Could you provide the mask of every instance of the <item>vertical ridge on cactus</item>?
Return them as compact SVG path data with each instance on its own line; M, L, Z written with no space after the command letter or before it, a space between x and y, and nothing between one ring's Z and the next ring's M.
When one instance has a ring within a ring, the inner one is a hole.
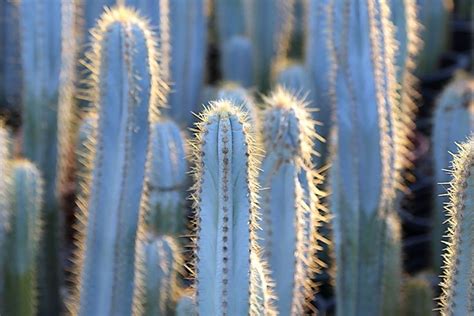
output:
M31 163L25 160L12 160L10 173L10 186L7 191L9 196L6 200L10 203L9 208L11 216L11 227L8 233L5 257L9 257L5 264L5 276L4 281L5 293L3 309L6 315L35 315L38 301L37 292L37 263L38 249L41 231L41 212L43 189L43 183L38 169Z
M261 259L256 234L258 214L257 198L258 190L257 178L258 166L258 154L245 113L226 100L211 103L199 116L193 147L194 168L193 173L195 184L193 188L193 195L195 215L195 257L191 270L194 274L195 281L194 285L198 312L203 315L273 315L271 283L256 284L260 279L268 277L268 273L262 264L263 275L257 275L256 265ZM263 291L257 292L254 287L264 285Z
M441 315L445 316L450 315L472 315L474 308L474 136L472 133L470 137L466 142L459 145L459 150L453 157L451 170L453 178L448 189L449 201L446 209L448 213L448 242L443 255L444 261L441 286L442 292L440 299L440 307Z
M318 229L323 219L316 184L317 174L313 165L315 140L318 136L315 130L315 124L306 103L280 86L268 97L264 98L266 107L263 113L263 133L266 155L263 161L260 182L262 186L261 198L262 216L261 224L262 230L262 247L268 259L278 299L278 310L282 315L303 314L306 308L315 308L311 305L316 289L313 280L321 265L316 256L321 240Z
M406 281L403 287L404 291L403 311L404 311L403 315L408 316L428 316L432 315L433 309L433 291L429 282L421 278L416 277L412 277Z
M135 246L138 224L145 212L147 196L145 181L148 153L150 124L159 119L159 109L167 90L166 84L160 79L159 58L153 33L148 23L132 10L119 6L105 11L92 32L93 43L86 63L90 71L86 93L90 96L92 109L97 115L97 125L85 147L89 150L85 158L86 173L81 184L82 191L77 202L80 210L77 215L77 250L74 258L75 268L75 288L68 305L71 314L88 315L130 315L132 310L135 255Z
M310 95L312 88L309 73L303 64L293 61L288 60L282 64L280 69L276 70L276 81L277 85L281 85L286 89L290 91L295 91L304 95ZM313 99L312 97L308 97L309 101Z

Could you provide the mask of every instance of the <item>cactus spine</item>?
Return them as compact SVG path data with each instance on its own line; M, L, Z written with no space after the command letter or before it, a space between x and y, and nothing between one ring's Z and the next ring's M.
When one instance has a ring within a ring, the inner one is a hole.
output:
M331 143L332 161L330 180L332 193L330 201L333 218L335 249L337 269L336 281L337 315L377 315L382 313L383 291L383 279L387 269L386 264L385 241L388 233L387 216L395 211L393 205L396 183L399 178L396 168L399 157L395 133L403 128L396 119L396 109L394 104L396 89L395 73L394 69L396 48L394 44L393 27L389 19L390 12L387 3L383 0L337 0L329 7L327 13L331 64L331 96L335 105L335 118L336 126Z
M304 102L279 86L269 97L265 98L266 108L263 114L264 120L263 134L266 153L259 182L266 189L261 192L262 220L262 241L276 285L276 294L278 298L278 310L282 315L303 314L306 306L314 298L315 286L312 280L319 267L316 256L320 239L318 228L321 222L319 199L315 181L318 176L312 164L314 140L317 136L310 113Z
M407 316L428 316L432 315L433 307L433 291L429 283L425 279L413 277L408 280L404 286L404 294L403 309L404 311L402 315Z
M186 150L182 133L177 125L172 120L161 120L151 125L151 159L149 173L149 204L150 208L147 219L149 228L161 234L179 235L183 233L185 226L185 218L184 205L185 199L183 196L187 180L187 171Z
M448 190L449 202L447 209L448 213L448 243L443 256L444 262L441 285L442 291L440 301L441 315L445 316L450 315L474 315L474 134L467 141L459 146L458 152L454 157L452 163L452 173L453 179Z
M247 113L249 119L252 126L254 126L254 129L257 130L256 125L258 125L258 111L255 100L250 92L244 88L232 82L226 82L221 85L217 91L216 95L216 99L224 99L229 100L235 105L239 107Z
M451 157L450 153L456 152L456 142L462 142L474 129L474 79L460 72L455 78L445 89L437 100L435 109L433 125L433 145L434 163L435 181L439 184L436 189L433 222L433 236L432 241L433 267L439 274L442 264L442 250L445 232L447 227L444 206L447 202L444 185L450 181L450 175L445 170L449 169Z
M43 185L39 171L33 164L25 160L14 160L11 165L11 185L8 191L9 196L6 200L10 202L11 228L8 234L8 241L5 255L8 259L5 265L5 291L4 310L6 315L35 315L37 304L37 276L36 272L38 249L41 227L41 213Z
M165 95L166 85L159 79L159 59L153 34L148 24L132 10L119 6L105 12L92 32L93 40L88 66L91 72L88 84L88 93L98 121L87 146L88 152L85 166L87 170L82 183L82 193L78 200L78 251L75 256L76 272L76 287L68 307L72 314L87 315L130 315L132 309L135 243L139 218L144 212L146 197L144 183L148 149L150 124L158 119L159 112L158 105L164 102L161 98Z
M176 312L175 315L178 316L197 316L196 305L194 300L193 297L189 296L183 296L179 301L176 308Z
M195 223L196 232L194 268L197 309L200 315L262 315L273 314L271 288L267 282L256 283L262 278L266 280L267 274L265 265L263 275L257 274L256 266L260 260L256 234L258 213L257 204L257 171L258 165L256 149L245 114L230 102L224 100L213 103L201 113L193 146L194 150L194 208L196 212ZM255 287L267 286L262 290L256 292Z

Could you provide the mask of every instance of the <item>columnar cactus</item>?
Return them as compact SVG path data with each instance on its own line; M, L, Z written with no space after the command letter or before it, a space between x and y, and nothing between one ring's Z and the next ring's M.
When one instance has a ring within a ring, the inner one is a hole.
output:
M196 306L194 298L190 296L183 296L179 301L176 308L176 311L175 315L178 316L197 316Z
M272 303L271 282L267 281L268 274L265 265L258 265L261 261L259 247L257 243L257 221L258 215L257 198L258 184L257 186L258 155L245 114L229 101L224 100L213 103L201 113L193 146L195 185L193 189L196 237L195 242L195 261L192 269L195 275L195 285L197 310L200 315L273 315Z
M76 187L76 195L81 197L81 185L84 185L86 183L85 179L88 169L87 162L88 164L88 155L92 148L88 148L93 142L94 132L97 128L98 120L96 112L89 112L81 118L81 122L79 127L75 144L76 145L75 158L76 158L75 163L76 177L75 181Z
M232 82L226 82L221 85L217 91L216 96L217 100L224 99L229 100L235 105L246 111L251 124L255 130L255 125L258 125L258 111L255 100L250 92L244 88Z
M184 263L180 251L178 242L172 236L161 235L157 237L149 235L147 239L139 244L137 261L140 261L141 267L137 276L136 289L134 308L136 314L154 316L174 314L174 312L180 290L178 280L180 271Z
M276 294L278 298L278 310L282 315L301 314L314 297L315 287L312 280L319 267L316 256L320 240L318 229L322 219L316 182L318 176L312 163L314 142L316 137L315 124L304 102L279 86L270 96L265 98L266 108L263 114L263 133L266 155L263 161L260 183L264 189L261 193L262 221L261 219L263 249L269 261L269 265L276 285Z
M204 78L204 68L205 62L207 33L205 9L205 0L174 0L169 2L169 12L170 48L171 49L170 58L173 61L170 66L170 79L173 84L170 96L167 110L172 118L180 124L191 124L193 117L192 112L198 112L196 106L199 100Z
M186 216L185 209L185 198L182 194L186 191L187 177L187 170L186 151L183 134L177 125L172 120L161 120L151 125L151 159L148 177L149 181L149 211L147 214L148 228L161 234L180 235L184 233Z
M447 207L448 215L448 240L447 247L444 254L444 262L441 285L442 291L440 301L441 315L445 316L450 315L472 315L474 311L474 190L474 135L472 135L466 142L461 144L457 153L454 157L452 163L452 173L453 179L450 183L450 188L448 189L449 203Z
M5 270L4 287L5 285L3 308L5 315L36 315L37 299L37 262L38 250L41 228L41 213L43 185L39 171L33 164L25 160L14 160L11 165L11 187L7 190L8 194L9 209L11 217L11 226L7 238L6 252L2 255L8 258L5 264Z
M251 41L247 37L241 36L234 36L222 44L221 53L221 65L222 75L225 80L237 82L247 88L252 86L254 82L254 61Z
M402 275L402 254L401 231L401 223L396 214L389 214L386 219L386 225L387 231L385 235L384 246L385 258L383 276L383 298L382 315L387 316L396 316L400 315L400 307L401 303L400 298Z
M330 42L331 74L331 95L335 109L335 129L331 143L332 161L330 176L331 191L330 204L333 215L334 238L337 269L336 281L337 315L377 315L382 313L383 291L383 283L386 267L385 241L389 232L387 225L387 215L394 212L393 202L395 197L396 182L399 178L396 168L399 157L395 134L401 127L395 117L396 111L393 97L396 93L395 66L395 50L393 27L389 19L390 12L386 0L336 0L328 9L327 19Z
M291 91L301 93L302 95L306 95L310 93L313 89L309 73L305 66L299 63L289 61L284 66L277 70L276 79L277 84L282 86Z
M446 229L446 218L444 210L444 205L448 202L443 185L450 181L450 176L445 170L449 169L451 158L451 153L456 151L456 142L462 142L474 129L474 78L469 77L465 74L459 73L455 78L445 89L439 97L436 103L433 122L433 147L435 180L437 184L434 208L433 225L432 251L433 255L433 267L435 271L440 271L442 263L442 252L443 242Z
M216 14L219 42L222 44L226 43L227 41L236 36L241 36L245 34L245 0L216 0L215 3Z
M93 110L97 115L97 125L86 147L89 151L85 158L87 171L81 184L82 190L78 200L78 235L77 252L74 260L76 265L76 287L68 306L72 314L85 315L130 315L132 310L135 254L135 242L137 234L137 224L146 204L145 181L150 124L158 119L159 112L158 105L164 102L161 98L165 94L166 86L159 78L158 54L154 37L149 25L133 11L123 6L119 6L105 12L92 32L93 40L88 66L91 70L88 84L88 88Z
M412 277L404 284L403 289L404 294L403 296L404 300L402 305L403 307L403 316L428 316L432 315L433 309L433 291L429 282L421 278L416 277Z

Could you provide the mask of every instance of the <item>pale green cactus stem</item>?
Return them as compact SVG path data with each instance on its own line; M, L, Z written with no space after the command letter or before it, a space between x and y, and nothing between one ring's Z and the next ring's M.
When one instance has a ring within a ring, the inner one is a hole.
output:
M257 221L259 214L257 204L257 195L258 191L257 176L258 168L257 151L245 113L229 101L223 100L212 103L200 114L193 146L194 174L195 184L193 190L195 217L195 259L191 268L195 276L195 290L197 310L200 315L275 315L272 305L273 299L271 283L268 279L267 265L256 266L261 262L260 251L257 241ZM257 273L260 268L264 273Z
M420 277L413 277L409 278L403 286L403 297L404 299L402 304L403 308L402 316L429 316L433 315L434 305L433 307L434 294L430 284L428 281Z
M446 215L444 211L445 204L448 202L448 198L445 194L446 185L451 179L449 173L445 172L450 168L451 154L457 151L456 143L464 140L474 129L474 78L464 73L458 73L453 80L443 91L436 101L433 120L433 138L432 143L434 159L434 167L435 181L437 184L435 193L432 238L433 269L439 274L441 270L442 262L442 255L443 243L446 239L445 233L447 228L446 219Z
M139 315L154 316L169 315L174 313L178 298L180 294L179 277L182 273L184 261L180 251L179 244L172 236L161 235L156 237L150 234L147 238L138 245L138 254L137 261L140 265L136 279L136 289L134 301L134 314Z
M330 183L331 187L330 208L332 210L336 265L336 315L380 315L383 311L384 293L384 276L387 270L386 237L390 231L387 225L387 216L394 212L394 201L397 184L400 179L399 172L396 167L400 158L396 135L403 126L396 118L397 110L395 104L396 86L394 29L390 19L390 12L386 0L335 0L329 7L327 11L331 66L330 84L332 103L335 107L335 127L331 147L332 163L330 171ZM397 300L396 296L388 299Z
M279 313L283 315L303 314L306 308L314 308L311 304L316 291L316 286L313 282L315 274L321 266L316 257L322 238L319 234L319 228L324 220L316 186L317 174L312 162L314 158L314 142L318 136L315 130L315 123L305 101L292 94L280 86L270 96L264 97L265 107L263 114L263 136L266 154L263 161L260 182L263 188L261 195L262 219L260 223L262 230L262 247L269 261L269 265L276 285L277 304Z
M149 181L149 212L147 212L148 229L156 232L160 234L168 234L176 236L180 236L184 233L186 226L185 198L183 194L186 190L188 168L186 158L186 150L184 136L179 127L171 120L164 119L154 123L151 127L151 159L148 177Z
M9 258L5 263L5 274L4 283L5 287L3 309L6 315L36 315L38 302L37 291L37 263L38 249L41 231L41 212L43 189L43 183L38 169L31 163L25 160L14 160L11 164L10 176L11 185L7 191L11 221L7 239L6 251L2 256Z
M70 313L77 315L130 315L132 311L135 269L135 249L138 223L143 221L147 197L145 180L148 161L150 125L159 119L159 104L163 104L167 88L159 77L159 58L153 33L147 22L133 11L122 6L107 9L92 32L93 43L86 63L91 72L87 88L93 110L97 116L97 123L85 147L89 151L85 156L85 173L82 180L80 194L77 202L79 207L77 223L77 250L75 254L74 287L68 306Z
M447 232L448 236L447 246L444 253L444 263L441 283L442 293L440 299L440 310L442 316L469 315L474 315L474 134L471 134L470 138L465 142L459 145L459 149L457 153L453 158L451 170L453 179L448 190L449 202L447 205L448 219L448 228Z

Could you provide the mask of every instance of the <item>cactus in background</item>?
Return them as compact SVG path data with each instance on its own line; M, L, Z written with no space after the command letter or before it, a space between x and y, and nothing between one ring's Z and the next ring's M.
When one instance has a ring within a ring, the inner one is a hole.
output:
M193 117L192 112L196 111L204 79L205 58L206 54L207 33L205 9L205 0L174 0L169 2L169 19L170 41L170 59L173 61L170 65L170 80L172 83L172 91L169 96L168 108L166 110L171 118L182 125L191 125Z
M383 298L384 277L387 272L386 237L390 232L386 217L394 211L395 188L400 177L397 170L399 152L395 134L404 128L395 118L396 110L393 97L396 93L395 62L396 47L394 41L393 27L389 19L390 12L386 0L367 0L363 1L337 0L326 10L327 35L330 40L330 94L335 106L335 130L331 142L332 164L330 172L331 195L330 202L333 218L335 253L337 267L336 284L337 315L377 315L382 313L384 299L398 300L396 297Z
M442 250L445 232L447 227L444 209L447 199L443 185L450 181L450 176L445 170L449 169L451 158L451 153L456 152L456 142L462 142L474 129L474 78L463 73L458 73L453 80L444 90L437 100L433 120L433 144L435 183L437 183L434 209L432 239L433 269L439 274L442 264Z
M183 296L178 302L177 306L176 307L176 311L175 315L178 316L197 316L198 314L196 309L195 300L190 296Z
M318 176L312 163L314 156L313 148L316 137L315 124L304 102L282 88L278 87L269 97L265 97L266 108L263 114L263 133L266 155L263 161L260 183L264 189L261 193L262 220L260 225L262 228L262 247L268 259L278 299L278 311L283 315L303 314L304 310L314 297L316 289L313 283L314 275L319 269L320 264L316 258L316 253L319 249L320 236L318 230L322 220L315 180Z
M245 6L244 2L247 0L216 0L215 5L219 42L222 44L237 36L241 36L245 34L245 11L244 13Z
M264 264L258 267L261 259L256 233L258 216L257 197L258 188L257 181L258 164L256 148L245 114L229 101L223 100L213 103L201 113L193 145L193 154L195 165L193 174L195 182L193 193L195 216L195 260L192 269L195 275L195 284L197 308L200 315L264 315L273 313L272 302L271 283L267 281L268 273Z
M271 67L278 67L281 61L287 57L290 43L290 37L292 33L294 21L294 0L264 0L258 1L248 0L244 0L244 12L246 20L247 33L252 41L253 55L254 76L256 84L260 91L265 92L270 88L270 84L274 75L274 69Z
M237 82L247 89L252 86L254 82L254 64L252 48L252 43L247 37L239 36L234 36L222 44L221 53L221 69L224 80Z
M178 279L180 271L184 263L180 251L178 242L173 237L164 235L154 237L150 235L147 239L138 245L138 254L137 259L140 263L136 283L136 288L134 306L134 314L154 316L173 314L180 291Z
M305 66L297 62L288 61L285 66L281 67L277 72L276 79L276 83L291 91L307 95L311 93L312 87L310 78L309 73L305 67ZM307 99L312 100L312 96Z
M420 51L417 61L416 73L420 76L429 75L439 67L439 62L442 55L449 47L450 20L453 7L453 0L416 0L419 14L418 15L422 28L420 36L423 42L423 47Z
M186 188L187 172L186 150L183 136L178 126L172 120L161 120L151 125L151 159L148 177L149 183L149 212L147 212L148 228L160 234L180 235L184 232L186 215L185 210L185 198L183 194Z
M258 125L258 110L254 99L252 95L249 91L235 83L231 82L226 82L221 85L217 91L216 96L216 100L224 99L229 100L235 105L246 111L250 122L254 130L257 130L256 125Z
M159 113L158 105L165 102L161 99L166 93L167 87L159 78L159 57L155 45L154 35L145 21L133 11L122 6L105 11L92 33L94 39L92 49L88 55L91 74L88 84L88 90L93 109L97 114L97 125L85 148L90 151L86 154L85 167L87 171L81 183L82 191L78 199L77 252L74 259L75 265L75 288L68 305L70 313L81 315L130 315L132 309L135 243L139 218L143 214L146 203L145 184L145 167L147 160L150 124L158 119Z
M404 291L403 311L402 315L407 316L431 316L433 309L433 291L428 281L421 278L414 277L407 280L403 287Z
M453 179L450 183L450 188L448 189L449 203L447 207L448 215L448 238L447 247L444 253L444 262L441 285L442 291L440 301L441 315L445 316L450 315L472 315L474 311L474 218L474 133L466 142L459 145L459 149L452 162L452 173Z
M5 285L3 308L5 315L36 315L37 299L37 275L36 271L38 250L41 228L41 212L43 188L43 183L38 169L31 163L25 160L14 160L11 165L11 185L8 191L9 210L11 215L11 227L8 233L5 256L9 259L5 262L5 270L4 287Z
M75 158L76 158L75 163L76 177L75 181L76 189L76 195L80 197L83 193L79 192L82 190L81 185L86 183L85 179L88 169L87 164L88 154L92 149L88 147L93 143L93 138L94 132L97 128L98 119L96 113L91 111L91 112L86 113L82 119L78 130L77 137L75 144L76 145Z

